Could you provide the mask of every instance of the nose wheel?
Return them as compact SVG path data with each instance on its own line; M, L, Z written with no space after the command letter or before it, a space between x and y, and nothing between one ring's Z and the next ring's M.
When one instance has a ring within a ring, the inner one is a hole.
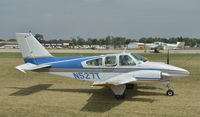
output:
M168 89L166 93L167 96L173 96L174 95L174 91L172 89L170 85L170 82L169 81L165 81L164 83Z
M168 89L166 93L167 96L173 96L174 95L174 91L170 89Z

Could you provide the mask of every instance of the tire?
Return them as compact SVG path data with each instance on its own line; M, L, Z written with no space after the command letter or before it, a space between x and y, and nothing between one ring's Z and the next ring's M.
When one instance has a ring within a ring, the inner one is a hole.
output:
M116 100L125 99L125 93L122 95L115 95L115 98L118 99Z
M126 85L126 89L133 89L134 88L134 84L129 84L131 83L127 84Z
M121 99L121 95L115 95L115 97L118 101L119 100Z
M169 91L168 89L166 93L167 95L168 96L173 96L174 95L174 91L169 89Z

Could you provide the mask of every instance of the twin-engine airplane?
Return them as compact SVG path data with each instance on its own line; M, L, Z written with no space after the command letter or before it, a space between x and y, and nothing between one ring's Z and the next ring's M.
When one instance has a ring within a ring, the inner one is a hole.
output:
M140 82L154 82L159 81L165 83L168 88L166 95L173 96L174 94L173 90L170 87L168 79L173 78L178 78L187 76L190 74L187 70L177 67L163 63L157 62L150 62L145 58L137 54L130 53L110 54L97 56L77 57L68 57L64 58L52 56L35 38L31 33L17 33L16 38L23 56L25 64L20 65L15 68L25 73L25 71L29 71L48 73L56 75L64 76L68 78L73 78L73 79L90 81L93 83L92 86L106 86L111 88L115 95L116 99L123 99L125 96L125 89L129 89L133 88L134 84Z

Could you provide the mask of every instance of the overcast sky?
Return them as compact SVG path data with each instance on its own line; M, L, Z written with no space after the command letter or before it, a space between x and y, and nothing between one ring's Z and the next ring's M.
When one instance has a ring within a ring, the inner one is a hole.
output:
M0 0L0 38L15 38L15 32L27 32L31 29L33 34L38 33L42 33L47 39L60 38L67 39L78 36L86 38L91 37L105 37L109 35L114 36L123 36L132 38L149 37L170 37L183 36L200 38L200 0Z

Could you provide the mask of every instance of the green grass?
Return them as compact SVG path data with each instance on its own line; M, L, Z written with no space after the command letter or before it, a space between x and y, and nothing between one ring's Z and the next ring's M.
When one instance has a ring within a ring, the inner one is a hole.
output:
M118 101L113 98L113 93L109 88L93 87L90 87L90 82L80 81L52 75L29 72L25 74L15 69L15 66L23 63L20 53L0 53L0 117L9 116L13 117L34 116L70 116L74 117L95 116L97 117L102 116L116 116L118 117L123 116L150 117L148 116L157 117L165 116L168 117L198 117L200 114L200 60L200 55L196 54L174 54L170 55L171 60L170 63L179 67L187 69L191 72L190 76L185 78L172 80L171 84L176 94L172 97L165 96L166 88L160 84L150 85L139 85L133 90L128 90L126 99ZM164 62L166 59L166 54L142 54L146 57L153 61L160 61ZM54 54L52 55L65 56L74 56L78 54ZM87 56L92 54L83 54Z

